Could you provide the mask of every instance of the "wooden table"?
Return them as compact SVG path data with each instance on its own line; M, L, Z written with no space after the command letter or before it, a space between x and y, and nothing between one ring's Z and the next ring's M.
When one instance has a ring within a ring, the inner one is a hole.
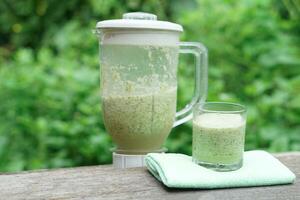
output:
M180 190L167 188L153 178L145 168L135 168L118 170L109 165L65 169L43 170L0 175L0 200L26 199L89 199L93 200L98 199L191 199L206 200L229 199L234 200L241 199L246 200L251 199L256 200L260 199L269 200L276 200L280 199L285 200L290 200L294 199L300 200L300 152L287 153L276 154L274 155L287 166L296 174L297 178L294 184L290 185L244 188L209 190Z

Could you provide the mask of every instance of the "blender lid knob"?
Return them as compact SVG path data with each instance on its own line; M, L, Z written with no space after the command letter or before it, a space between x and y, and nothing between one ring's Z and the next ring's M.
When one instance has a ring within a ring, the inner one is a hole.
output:
M123 14L123 19L127 19L142 20L157 20L157 16L153 14L149 13L141 12L130 12L132 13L127 13Z

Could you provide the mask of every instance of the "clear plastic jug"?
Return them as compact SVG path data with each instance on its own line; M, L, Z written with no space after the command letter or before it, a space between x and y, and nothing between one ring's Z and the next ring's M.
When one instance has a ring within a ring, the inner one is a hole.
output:
M179 42L179 35L183 30L180 25L164 21L160 21L156 20L156 16L152 14L137 12L139 13L128 13L123 15L123 19L101 21L96 24L96 32L99 38L100 52L100 60L102 112L105 126L117 146L115 152L123 154L144 154L151 152L159 151L170 132L172 128L185 122L192 118L192 108L195 103L205 101L207 90L207 53L206 49L202 44L194 42ZM194 96L191 101L183 110L176 112L177 90L177 75L178 53L189 53L194 55L195 59L195 87Z

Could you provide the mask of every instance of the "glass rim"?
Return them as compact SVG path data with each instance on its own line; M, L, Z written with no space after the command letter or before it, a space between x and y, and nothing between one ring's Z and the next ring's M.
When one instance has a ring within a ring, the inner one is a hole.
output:
M243 105L238 103L226 102L201 102L203 103L199 103L197 107L195 108L203 112L212 113L219 113L230 114L239 113L243 113L247 111L246 106ZM227 109L221 110L206 108L203 107L207 105L218 105L231 106L237 108L237 110L225 110Z

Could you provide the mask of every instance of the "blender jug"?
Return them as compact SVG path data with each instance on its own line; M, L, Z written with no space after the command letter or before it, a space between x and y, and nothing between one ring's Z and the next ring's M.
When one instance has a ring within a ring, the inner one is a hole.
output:
M195 103L205 101L207 90L207 53L206 49L202 44L193 42L179 42L179 35L183 30L181 25L164 21L158 21L155 14L139 13L127 13L123 15L123 19L101 21L96 24L96 32L99 38L100 54L100 70L102 113L106 129L117 146L114 152L113 161L115 166L120 167L131 167L143 165L143 155L150 152L160 152L163 144L170 132L172 128L185 122L192 118L192 108ZM177 75L178 53L189 53L195 56L195 87L194 96L191 101L185 108L176 113L177 89Z

